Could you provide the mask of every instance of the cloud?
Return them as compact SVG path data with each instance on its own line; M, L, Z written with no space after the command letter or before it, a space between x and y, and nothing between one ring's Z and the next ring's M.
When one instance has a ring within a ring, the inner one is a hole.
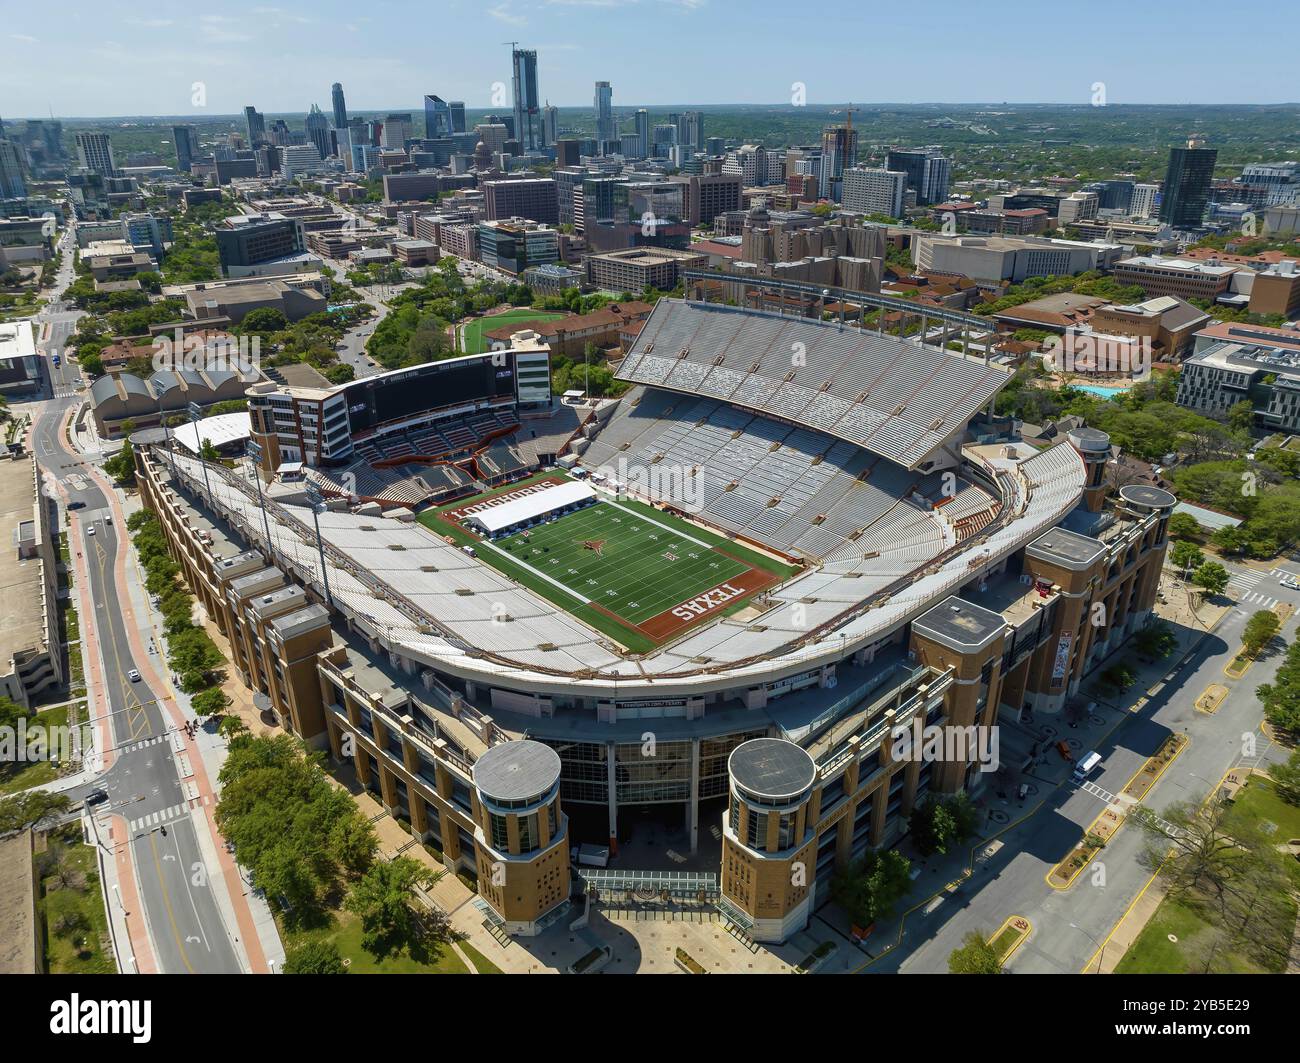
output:
M9 34L10 39L23 43L32 44L40 43L39 42L38 38L24 34L12 33L14 34Z
M174 20L167 18L128 18L126 21L128 24L143 28L161 28L170 26L174 24Z
M236 23L234 19L218 15L202 15L199 19L201 29L207 40L213 43L241 43L253 40L252 36L238 30L225 28Z
M507 25L516 26L523 26L527 24L527 17L511 12L507 5L501 4L496 7L488 9L487 14L497 21Z

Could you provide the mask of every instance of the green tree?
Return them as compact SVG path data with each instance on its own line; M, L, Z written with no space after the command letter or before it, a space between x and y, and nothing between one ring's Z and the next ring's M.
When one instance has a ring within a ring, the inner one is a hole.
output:
M867 928L879 919L889 918L898 902L911 890L910 862L896 850L888 849L882 851L870 850L861 858L834 875L832 882L832 895L847 913L854 925Z
M965 840L973 834L978 824L978 811L964 792L953 797L941 800L931 794L913 810L909 823L913 844L924 857L936 853L945 854L952 844Z
M1183 540L1174 541L1169 555L1175 566L1183 570L1185 576L1204 563L1204 556L1199 548L1193 543Z
M1249 432L1254 424L1255 417L1254 404L1248 400L1242 400L1230 407L1227 412L1227 421L1229 426L1236 431Z
M1169 625L1161 620L1151 620L1134 637L1134 648L1143 657L1158 659L1168 656L1177 647L1177 639Z
M1282 800L1291 805L1300 805L1300 750L1293 750L1285 763L1276 763L1269 766L1268 771L1273 783L1275 791Z
M1270 610L1259 610L1252 614L1245 626L1242 638L1244 651L1250 656L1255 656L1267 646L1277 634L1280 629L1280 623L1276 614Z
M309 974L318 975L347 974L347 969L334 942L315 940L309 940L287 948L282 970L286 974Z
M245 314L239 325L239 330L244 333L270 334L286 329L289 323L285 315L280 309L273 307L259 307Z
M0 800L0 836L39 825L49 819L67 812L71 807L70 799L63 794L35 790Z
M196 714L202 717L209 717L221 714L231 703L229 697L218 687L214 686L200 691L192 697L191 704Z
M1272 681L1258 687L1256 693L1263 708L1265 717L1271 725L1292 735L1300 734L1300 640L1291 644Z
M367 950L381 959L393 952L419 944L424 931L412 906L416 901L416 890L429 884L432 875L424 865L408 857L400 856L392 860L375 862L353 887L344 906L360 918L362 926L362 943Z
M321 766L321 754L307 753L301 743L290 735L256 736L245 733L231 737L228 756L220 771L221 795L217 808L217 823L223 835L234 845L242 864L250 869L259 888L289 906L285 918L293 925L315 925L321 920L326 898L339 891L346 871L329 840L344 834L351 836L371 830L349 795L331 784ZM360 825L346 831L337 827L342 820L360 820Z
M1220 799L1203 803L1179 802L1164 809L1159 817L1140 805L1130 814L1144 830L1145 842L1141 860L1148 868L1159 868L1172 898L1197 911L1202 918L1230 937L1232 947L1273 970L1284 967L1291 949L1295 920L1291 870L1284 864L1274 835L1265 833L1259 822Z
M948 969L950 974L1003 974L999 955L989 942L984 934L978 931L971 931L966 936L962 945L951 953L948 960Z
M1192 582L1202 588L1205 597L1220 595L1226 590L1229 580L1229 573L1222 564L1212 561L1207 561L1197 567L1192 575Z
M129 439L126 439L117 453L104 461L104 469L113 479L115 483L125 486L133 486L136 481L136 465L133 446Z
M1168 527L1169 535L1176 539L1186 539L1198 537L1201 533L1201 527L1199 523L1191 514L1183 512L1173 513L1169 520Z

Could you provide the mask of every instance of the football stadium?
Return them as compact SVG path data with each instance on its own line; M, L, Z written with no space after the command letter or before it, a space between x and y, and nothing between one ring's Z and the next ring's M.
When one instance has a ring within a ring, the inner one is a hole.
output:
M1085 427L1031 445L993 407L1011 372L978 356L867 329L861 321L823 320L815 299L799 316L689 298L660 300L615 373L629 388L618 398L571 408L550 399L545 348L521 333L510 349L325 388L277 381L250 388L251 429L259 461L230 467L154 443L140 450L142 494L161 518L188 580L233 646L235 667L281 725L354 767L358 780L452 868L477 875L484 920L510 934L534 934L562 917L579 894L609 900L648 890L674 904L713 906L741 938L784 941L826 900L834 871L905 834L909 812L927 796L982 791L993 769L975 761L904 757L898 738L909 727L999 728L1004 763L1035 755L1031 717L1055 717L1082 680L1145 623L1153 606L1174 496L1149 485L1107 489L1108 437Z

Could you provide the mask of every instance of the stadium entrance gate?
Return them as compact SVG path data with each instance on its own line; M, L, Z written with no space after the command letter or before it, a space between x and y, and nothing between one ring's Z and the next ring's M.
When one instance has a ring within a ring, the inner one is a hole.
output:
M616 912L638 919L654 920L677 919L696 921L710 921L718 918L717 905L721 898L718 873L697 871L597 869L582 867L576 873L590 902L612 913Z

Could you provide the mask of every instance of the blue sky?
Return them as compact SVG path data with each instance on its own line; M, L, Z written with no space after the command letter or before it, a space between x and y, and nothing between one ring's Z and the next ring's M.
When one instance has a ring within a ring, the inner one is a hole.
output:
M0 116L191 114L195 82L203 82L207 113L234 113L250 102L267 111L305 111L312 101L329 110L329 84L343 81L350 108L417 108L425 91L489 108L495 81L509 84L509 39L538 50L540 93L560 106L590 105L594 79L611 80L617 107L696 103L789 103L794 82L806 84L808 102L1089 102L1094 82L1104 82L1111 103L1277 103L1299 98L1292 65L1260 50L1251 40L1297 40L1300 8L1277 0L1238 0L1228 10L1209 0L1085 0L1081 3L934 0L924 3L825 0L817 5L770 0L291 0L228 0L204 6L73 0L58 5L58 21L37 3L0 0Z

